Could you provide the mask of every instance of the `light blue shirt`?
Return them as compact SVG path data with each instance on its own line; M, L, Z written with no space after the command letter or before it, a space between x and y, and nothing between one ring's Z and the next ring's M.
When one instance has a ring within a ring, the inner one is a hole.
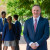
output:
M38 18L34 18L33 16L33 24L35 24L35 19L37 19L37 25L40 17L40 15Z

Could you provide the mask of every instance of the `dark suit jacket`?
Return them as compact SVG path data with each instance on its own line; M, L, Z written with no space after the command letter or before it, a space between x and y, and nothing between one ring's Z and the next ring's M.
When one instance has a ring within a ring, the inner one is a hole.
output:
M4 28L2 18L0 18L0 32L3 32L3 26ZM4 24L7 23L7 19L5 18ZM2 38L1 34L0 33L0 38Z
M7 41L12 41L16 39L15 28L15 26L16 25L12 24L12 28L13 29L9 30L9 26L7 22L4 26L3 30L2 39L2 40Z
M21 30L21 25L19 21L17 21L15 22L16 34L16 39L19 40L20 40L20 36L21 32L22 28Z
M3 32L3 26L4 28L2 18L0 18L0 32ZM4 24L7 23L7 19L5 18Z
M47 19L40 17L39 22L38 21L36 32L34 32L34 31L33 18L28 19L25 23L24 27L24 31L23 34L24 32L24 37L27 43L27 50L33 50L29 45L30 42L36 42L40 45L39 46L36 50L47 50L47 41L46 40L48 39L49 35L49 24Z

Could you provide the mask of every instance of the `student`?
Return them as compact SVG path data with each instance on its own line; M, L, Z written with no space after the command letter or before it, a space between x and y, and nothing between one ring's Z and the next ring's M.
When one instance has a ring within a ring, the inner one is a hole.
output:
M2 42L4 41L4 50L7 50L8 46L11 46L11 49L14 50L15 50L16 43L15 40L16 39L15 32L15 27L13 23L12 25L12 17L10 15L7 20L9 22L5 24L3 29Z
M14 17L13 15L15 23L16 33L16 45L15 50L19 50L19 43L21 31L21 25L19 21L18 20L18 15L14 15Z
M5 23L7 23L7 19L5 18L6 16L6 12L4 11L2 11L0 21L0 50L3 50L1 49L2 47L1 48L2 41L1 41L3 29Z

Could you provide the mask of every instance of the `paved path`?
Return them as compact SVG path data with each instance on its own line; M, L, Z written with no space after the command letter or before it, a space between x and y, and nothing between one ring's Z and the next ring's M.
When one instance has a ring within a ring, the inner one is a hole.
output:
M50 19L49 21L49 28L50 26Z
M26 50L26 43L23 36L22 35L20 42L19 47L20 45L20 50ZM50 37L47 41L48 46L48 50L50 50ZM10 46L8 49L9 50L11 50Z

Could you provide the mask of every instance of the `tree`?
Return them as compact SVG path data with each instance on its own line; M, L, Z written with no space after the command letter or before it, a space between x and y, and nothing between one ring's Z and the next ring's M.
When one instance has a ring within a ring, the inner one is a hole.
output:
M8 0L7 5L7 12L10 13L12 14L10 15L18 14L18 15L23 17L24 16L32 16L32 15L31 11L34 4L36 4L40 5L40 6L42 9L42 14L48 14L46 15L50 16L50 8L49 10L50 6L50 0L10 0L12 1ZM48 18L49 18L49 17L48 16Z

